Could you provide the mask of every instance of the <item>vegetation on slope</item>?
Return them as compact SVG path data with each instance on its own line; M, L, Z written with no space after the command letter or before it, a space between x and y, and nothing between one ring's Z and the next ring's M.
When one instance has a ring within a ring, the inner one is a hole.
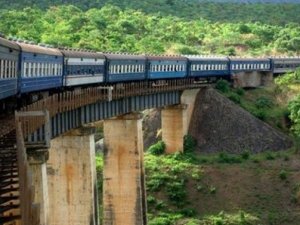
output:
M6 0L0 0L1 9L22 9L25 7L30 7L35 6L42 9L46 9L52 6L71 4L77 6L83 10L87 10L93 8L100 8L109 4L120 7L122 9L130 9L142 11L148 14L159 14L165 17L168 16L174 16L189 20L205 19L216 22L219 21L239 23L240 22L259 22L267 24L285 24L289 22L299 23L300 19L300 4L293 2L287 2L277 1L277 3L282 3L284 4L279 4L262 1L249 4L247 0L243 2L231 1L183 0L154 0L150 1L144 0L82 0L29 0L11 0L8 5Z
M298 151L294 149L287 152L269 152L253 155L246 151L239 155L228 154L223 152L216 154L205 155L192 152L195 144L189 137L186 143L186 152L167 155L162 154L163 144L159 144L152 148L152 153L146 153L145 158L148 211L148 219L149 225L255 225L259 224L266 225L272 224L277 225L297 225L300 218L298 214L300 195L299 181L300 175L298 167L300 160ZM100 175L102 168L101 163L97 170Z
M94 49L100 51L113 51L147 53L219 54L230 55L256 55L289 53L294 54L299 52L300 48L300 27L295 24L289 24L283 27L275 25L265 25L258 23L238 23L210 22L202 19L190 21L186 21L172 16L164 17L157 15L148 15L139 11L127 10L122 11L120 8L108 5L100 9L91 9L87 11L83 11L75 6L68 6L52 7L45 12L36 8L31 9L27 8L20 10L0 11L1 24L0 25L0 31L10 36L18 37L37 42L42 42L55 45Z

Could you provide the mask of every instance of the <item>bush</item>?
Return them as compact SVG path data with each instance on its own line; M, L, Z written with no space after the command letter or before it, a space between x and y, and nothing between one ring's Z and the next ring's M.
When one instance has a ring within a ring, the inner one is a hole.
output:
M180 181L182 182L174 182L167 184L167 194L170 200L177 203L175 204L178 206L180 204L184 203L184 201L186 197L186 192L185 188L184 181Z
M229 154L225 152L220 152L222 153L219 153L217 161L219 162L217 163L226 163L230 164L237 163L241 163L242 161L238 156L232 155Z
M274 105L271 99L270 99L266 97L258 97L260 98L256 99L255 106L259 109L270 108Z
M293 123L292 128L292 129L297 136L300 137L300 95L298 95L293 101L289 102L288 108L290 112L290 118Z
M245 92L246 91L242 88L238 88L234 91L240 96L244 96Z
M240 104L241 103L241 99L239 95L235 93L231 93L228 97L230 100L237 104Z
M165 143L162 141L160 141L155 144L149 147L148 152L154 155L160 155L164 154L165 150Z
M279 178L282 180L286 180L287 178L287 171L283 170L281 170L279 174Z
M197 140L190 135L188 134L189 135L185 135L184 138L184 153L189 152L193 152L195 149L197 145Z
M230 89L230 85L228 81L221 79L222 80L218 80L215 87L216 87L216 89L224 93L228 93Z
M275 157L274 153L270 152L266 152L265 155L265 159L268 160L274 160L275 158Z
M241 157L245 160L248 160L250 156L250 155L249 151L243 151L245 152L241 153Z
M254 116L263 121L265 121L267 116L267 113L263 110L257 110L259 111L255 111L253 112Z
M181 210L180 213L181 214L184 216L188 217L192 217L196 215L196 213L195 209L187 208L185 208Z

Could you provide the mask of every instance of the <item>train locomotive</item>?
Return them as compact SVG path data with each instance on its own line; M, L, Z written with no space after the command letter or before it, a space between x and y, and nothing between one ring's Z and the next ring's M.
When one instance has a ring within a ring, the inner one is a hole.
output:
M58 48L53 48L43 45L36 45L29 43L8 40L0 36L0 102L5 102L7 98L14 97L18 97L34 93L48 92L55 90L67 89L85 86L142 81L146 80L156 82L172 79L176 79L193 78L195 81L200 80L213 81L220 78L229 80L232 74L244 71L247 72L253 71L272 72L276 74L293 71L300 66L300 58L248 58L230 57L176 56L163 56L104 53L76 49Z

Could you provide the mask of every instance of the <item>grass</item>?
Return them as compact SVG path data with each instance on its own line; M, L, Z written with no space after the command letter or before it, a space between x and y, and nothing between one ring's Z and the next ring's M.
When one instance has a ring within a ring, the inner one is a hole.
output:
M297 207L300 194L299 182L293 182L293 170L289 169L289 160L293 160L299 156L295 150L291 149L290 151L282 152L268 152L257 154L252 154L246 150L242 153L238 155L228 154L223 152L216 154L197 154L191 151L185 154L179 153L168 155L157 155L149 153L145 153L146 184L147 188L148 224L153 225L213 225L217 224L228 225L287 224L296 225L292 211L286 210L282 211L277 205L282 204L282 193L288 193L284 198L284 201L288 201L292 206ZM101 178L103 166L103 155L97 155L97 166L98 178ZM240 185L233 181L227 178L234 179L237 175ZM227 189L229 189L233 196L226 196ZM264 187L261 182L256 186L257 181L262 182L267 182ZM246 194L245 191L250 187L252 188ZM102 185L100 185L100 193L102 193ZM252 181L248 184L248 179ZM229 202L225 198L230 198ZM240 197L243 202L239 202ZM230 174L229 178L226 174ZM280 188L284 188L284 192ZM234 203L236 205L229 206Z

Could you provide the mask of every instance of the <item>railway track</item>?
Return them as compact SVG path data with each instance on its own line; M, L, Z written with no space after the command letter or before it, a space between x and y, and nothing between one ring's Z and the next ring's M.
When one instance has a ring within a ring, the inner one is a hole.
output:
M15 225L19 224L18 220L20 220L20 204L19 187L18 166L17 161L16 138L16 134L14 130L0 137L0 225Z

